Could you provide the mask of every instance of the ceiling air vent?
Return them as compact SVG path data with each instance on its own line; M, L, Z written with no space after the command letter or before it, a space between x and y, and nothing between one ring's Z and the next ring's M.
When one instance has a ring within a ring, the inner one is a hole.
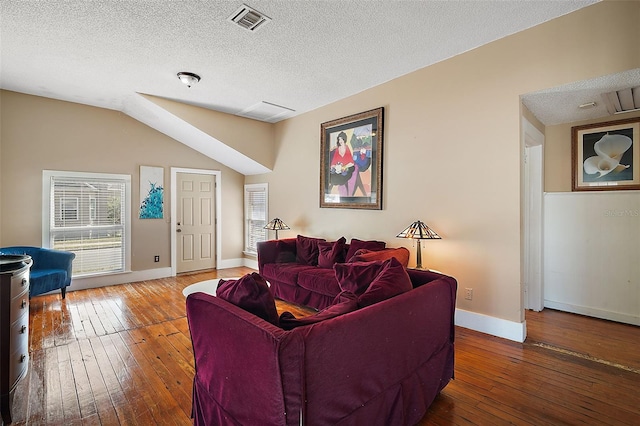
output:
M629 88L606 93L601 95L608 111L611 115L618 114L640 110L640 87L636 87L634 88Z
M236 114L237 115L257 120L273 123L292 116L295 112L293 109L268 102L262 101L243 110Z
M240 8L233 13L228 19L230 21L249 31L256 31L272 19L248 6L243 4Z

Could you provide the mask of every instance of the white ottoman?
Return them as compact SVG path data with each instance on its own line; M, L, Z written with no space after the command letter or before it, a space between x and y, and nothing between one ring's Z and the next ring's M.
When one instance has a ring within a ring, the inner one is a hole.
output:
M220 279L211 279L213 280L208 280L200 282L195 283L184 288L183 290L183 294L185 298L190 294L197 292L201 292L216 296L216 292L218 284Z

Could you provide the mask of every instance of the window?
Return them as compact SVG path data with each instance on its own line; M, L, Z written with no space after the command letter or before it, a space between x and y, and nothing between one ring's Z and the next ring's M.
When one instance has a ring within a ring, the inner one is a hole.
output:
M254 255L257 254L257 243L267 239L267 230L263 228L267 223L268 189L267 184L249 184L244 186L245 200L245 253Z
M43 219L43 246L73 252L77 255L73 263L73 277L122 272L129 270L130 260L130 175L47 171L43 171L43 203L45 207Z

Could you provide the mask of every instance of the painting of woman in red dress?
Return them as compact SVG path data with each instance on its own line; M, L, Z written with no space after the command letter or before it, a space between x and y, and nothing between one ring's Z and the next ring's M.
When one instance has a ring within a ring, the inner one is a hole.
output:
M330 156L331 160L330 165L330 177L329 182L331 187L338 186L340 196L350 196L349 185L354 173L355 167L351 150L347 144L347 136L345 132L340 132L337 137L336 148L331 151Z

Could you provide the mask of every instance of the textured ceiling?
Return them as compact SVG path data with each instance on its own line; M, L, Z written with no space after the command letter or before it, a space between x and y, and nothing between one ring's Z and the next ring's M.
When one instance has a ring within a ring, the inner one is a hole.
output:
M149 94L228 113L256 117L273 122L305 112L357 93L400 76L597 2L599 0L461 1L400 1L382 0L318 1L244 0L246 4L272 19L253 33L227 20L243 4L243 0L122 1L109 0L29 1L1 0L0 5L0 88L122 111L154 127L163 119L152 114L138 94ZM175 76L180 70L200 74L202 81L188 89ZM530 106L536 115L537 93ZM552 112L555 101L544 104ZM269 104L287 107L281 110Z
M522 96L523 103L544 125L555 125L607 117L611 115L602 96L603 94L624 89L634 88L640 86L640 69L633 69L624 72L584 81L580 81L557 87L547 89ZM580 105L588 104L594 102L595 106L583 109L579 108Z

